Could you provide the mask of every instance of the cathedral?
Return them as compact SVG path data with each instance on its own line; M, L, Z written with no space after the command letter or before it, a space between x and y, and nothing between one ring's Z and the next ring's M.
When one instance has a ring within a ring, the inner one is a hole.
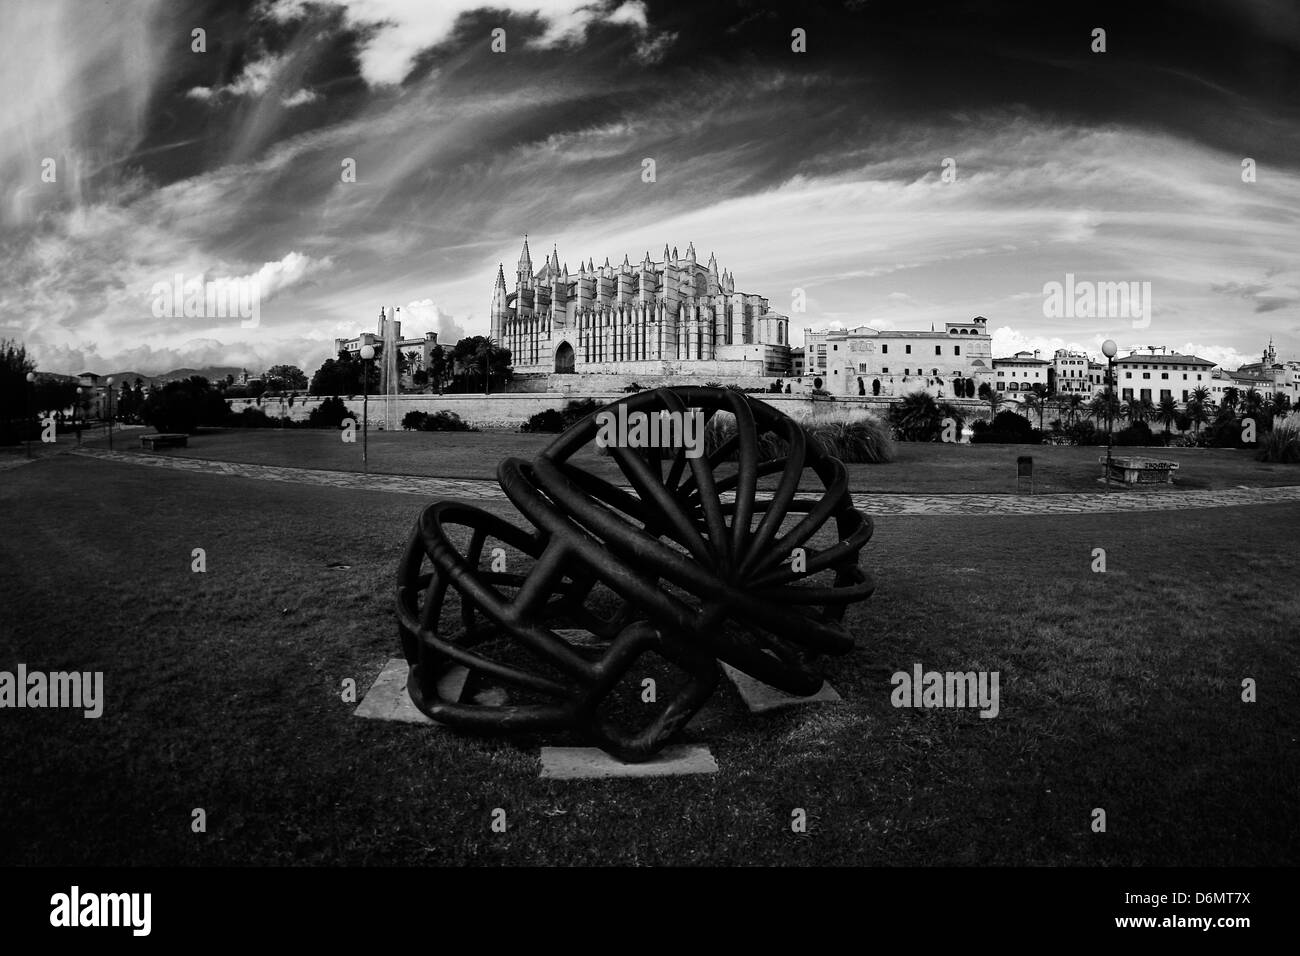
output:
M788 317L770 310L766 297L736 291L732 273L720 269L712 254L706 266L699 263L692 243L683 256L665 246L661 260L644 259L635 267L626 256L621 266L595 266L591 258L572 276L555 251L535 273L526 236L512 291L508 291L503 266L499 267L492 296L490 336L510 352L515 374L541 374L698 375L706 378L789 375L791 366Z

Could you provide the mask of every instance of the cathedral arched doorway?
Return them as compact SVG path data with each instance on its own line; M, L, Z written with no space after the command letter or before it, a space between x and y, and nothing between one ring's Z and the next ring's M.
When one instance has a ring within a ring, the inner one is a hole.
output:
M573 347L567 342L563 342L556 348L555 355L555 372L563 374L571 374L575 372L575 357Z

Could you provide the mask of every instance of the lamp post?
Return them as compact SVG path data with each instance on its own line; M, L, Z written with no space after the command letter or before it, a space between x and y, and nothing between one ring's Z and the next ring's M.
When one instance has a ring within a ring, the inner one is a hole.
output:
M1106 339L1102 346L1103 354L1108 358L1108 378L1109 382L1107 400L1108 434L1108 447L1105 486L1108 491L1110 485L1112 472L1113 434L1113 421L1116 402L1114 370L1114 359L1117 353L1117 346L1114 340Z
M113 415L112 408L113 388L114 378L111 376L106 379L107 389L108 438L109 446L111 452L113 448Z
M79 416L79 412L82 401L83 388L79 385L76 389L76 398L74 406L74 428L76 432L78 446L81 446L81 422Z
M373 360L375 353L374 346L366 345L360 349L360 356L363 362L363 471L368 472L368 384L369 362Z
M30 371L26 373L25 379L27 384L25 391L25 432L31 424L32 412L32 396L34 389L35 373ZM25 440L26 450L26 454L28 458L32 458L30 434Z

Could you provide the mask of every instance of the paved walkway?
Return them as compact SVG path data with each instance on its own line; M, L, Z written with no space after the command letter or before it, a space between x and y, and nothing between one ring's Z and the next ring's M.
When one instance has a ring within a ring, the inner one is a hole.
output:
M854 505L872 516L901 515L931 515L944 516L1094 514L1181 510L1292 502L1300 502L1300 485L1262 488L1241 488L1210 491L1122 491L1035 495L951 494L947 495L853 494ZM218 474L264 480L410 494L428 499L451 498L474 500L506 498L494 479L461 479L357 473L226 462L82 447L71 449L71 453L111 461L206 474Z

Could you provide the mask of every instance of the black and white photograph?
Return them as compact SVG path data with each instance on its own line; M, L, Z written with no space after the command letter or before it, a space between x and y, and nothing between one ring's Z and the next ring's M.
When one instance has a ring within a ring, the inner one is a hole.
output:
M827 886L882 886L875 910L963 939L952 905L976 907L1006 939L1248 940L1281 924L1256 910L1300 859L1300 6L1290 0L1095 2L809 0L0 0L0 880L0 927L52 941L182 940L241 905L268 921L260 938L344 943L325 917L337 911L364 937L398 918L397 900L437 893L528 898L557 922L571 905L631 927L626 909L730 901L706 869L733 872L737 897L794 886L841 919L862 905L819 893L797 871L834 869Z

